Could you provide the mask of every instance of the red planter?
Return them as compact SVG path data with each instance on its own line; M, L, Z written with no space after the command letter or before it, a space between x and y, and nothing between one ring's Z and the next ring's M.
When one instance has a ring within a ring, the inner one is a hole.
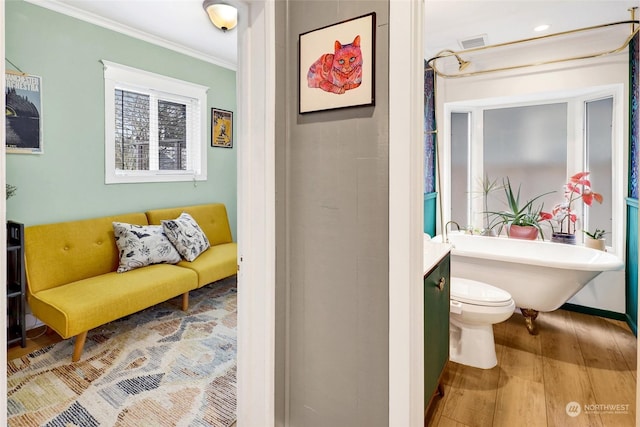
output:
M537 239L538 235L538 229L533 226L520 226L511 224L509 228L509 237L512 238L531 240Z

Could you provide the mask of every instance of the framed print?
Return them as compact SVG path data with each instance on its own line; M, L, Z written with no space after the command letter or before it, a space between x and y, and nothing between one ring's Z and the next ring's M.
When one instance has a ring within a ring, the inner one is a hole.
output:
M9 71L5 72L6 87L5 91L6 109L6 153L18 153L39 154L43 153L42 140L42 122L41 77Z
M218 147L233 148L233 112L214 108L212 108L211 123L211 147Z
M374 105L375 72L375 12L304 33L299 35L299 114L340 108Z

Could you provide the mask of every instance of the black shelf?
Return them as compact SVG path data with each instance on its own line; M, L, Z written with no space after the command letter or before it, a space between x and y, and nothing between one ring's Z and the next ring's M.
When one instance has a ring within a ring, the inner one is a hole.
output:
M7 298L12 298L21 297L22 295L22 290L19 284L15 283L7 283Z
M7 312L7 344L11 345L19 342L22 347L26 347L26 326L25 322L26 288L26 279L24 265L24 225L13 221L7 221L7 240L6 244L7 252L7 278L6 282Z
M9 326L7 329L7 344L9 345L20 342L22 347L24 347L27 345L22 345L22 339L21 328L18 324L17 326Z

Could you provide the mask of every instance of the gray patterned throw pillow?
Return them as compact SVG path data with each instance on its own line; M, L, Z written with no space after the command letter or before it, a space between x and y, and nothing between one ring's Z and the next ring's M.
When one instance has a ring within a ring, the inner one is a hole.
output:
M117 222L113 222L115 240L119 250L119 258L120 260L117 272L121 273L152 264L163 263L167 263L174 264L182 260L180 255L164 233L161 225L149 225L143 226Z
M161 220L164 231L168 238L183 258L190 262L194 260L203 252L209 248L210 244L206 236L195 220L187 213L183 212L177 219L171 220Z

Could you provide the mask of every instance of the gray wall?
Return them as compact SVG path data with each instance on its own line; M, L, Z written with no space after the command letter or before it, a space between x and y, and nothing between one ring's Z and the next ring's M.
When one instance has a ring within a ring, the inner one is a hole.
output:
M276 123L277 282L276 299L276 425L283 425L288 410L289 425L311 427L372 427L388 425L388 143L388 1L310 1L288 0L277 4L278 33L276 38L278 67ZM365 14L376 11L376 106L297 115L298 34Z

